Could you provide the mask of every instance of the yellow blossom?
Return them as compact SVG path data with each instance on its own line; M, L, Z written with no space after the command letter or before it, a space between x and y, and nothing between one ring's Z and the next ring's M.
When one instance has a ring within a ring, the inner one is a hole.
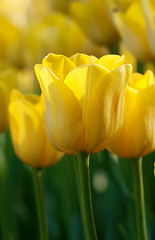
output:
M130 5L126 12L124 13L118 10L114 11L114 22L122 38L122 39L127 47L136 57L139 61L147 61L153 59L153 56L150 49L148 41L146 29L143 12L142 9L142 2L140 1L135 1L134 3Z
M0 15L0 60L1 58L4 62L11 63L17 63L19 56L20 39L20 35L21 33L19 28L18 28L10 22L2 15Z
M123 127L120 133L116 139L108 149L119 156L130 158L138 158L143 156L155 150L155 81L153 73L149 69L144 75L137 73L133 73L129 81L125 96L124 114L124 118Z
M37 95L31 94L33 95L23 95L16 90L11 91L11 102L9 106L9 118L11 134L14 148L16 154L20 160L31 166L36 167L43 167L55 164L62 157L62 153L61 153L56 150L51 146L47 137L42 117L43 113L43 107L42 103L40 99Z
M92 153L100 151L103 149L113 141L122 126L123 120L123 106L125 90L131 71L131 65L127 64L123 66L124 58L116 55L106 55L98 59L95 57L82 54L76 54L69 58L62 55L56 55L51 53L43 59L42 64L35 65L35 71L45 97L46 105L46 114L45 118L47 134L52 144L59 150L72 154L83 151Z
M155 58L155 1L151 0L142 0L143 5L143 9L145 20L146 27L147 31L148 39L151 51Z
M36 78L33 68L22 68L24 69L20 69L18 72L17 84L18 86L17 85L18 91L19 89L22 93L39 92L39 85L37 81L36 82Z
M48 14L51 10L51 5L50 0L1 0L0 3L0 13L4 16L13 24L21 28L23 28L27 25L29 21L39 19Z
M86 52L89 54L94 54L98 56L104 55L108 51L103 47L99 46L93 43L88 39L86 37L76 22L69 17L64 14L60 13L54 13L49 16L45 18L41 21L33 24L28 28L25 38L25 42L24 55L25 64L30 67L43 58L47 54L51 51L58 54L60 53L65 55L70 56L78 52Z
M16 87L17 83L17 73L15 69L9 68L7 69L3 68L5 69L0 69L0 133L2 133L7 128L8 124L8 108L10 96L10 93L11 89Z
M71 14L76 20L91 40L99 44L110 45L114 43L118 40L118 35L116 30L114 26L109 7L106 2L106 1L99 0L93 1L91 0L85 3L74 1L71 3L70 8L70 12Z

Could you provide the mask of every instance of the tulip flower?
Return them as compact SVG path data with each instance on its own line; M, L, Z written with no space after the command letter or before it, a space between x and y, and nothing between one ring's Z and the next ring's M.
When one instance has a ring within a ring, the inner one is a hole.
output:
M0 59L8 63L16 63L17 61L17 52L19 55L19 49L20 43L19 45L20 39L20 35L21 33L19 28L14 25L2 15L0 14L0 51Z
M148 41L144 18L142 8L142 2L140 1L136 1L132 4L131 4L125 13L120 12L119 10L114 11L114 22L117 28L117 29L121 36L123 41L127 47L136 57L139 61L146 61L151 60L153 59L153 55L151 52Z
M99 59L82 54L77 54L69 58L62 55L49 54L48 56L44 58L42 64L35 66L35 71L45 97L46 105L46 127L49 138L52 144L58 149L67 153L72 154L83 151L84 152L94 153L102 150L111 143L116 136L122 125L123 121L123 105L125 90L131 71L131 65L123 65L124 58L116 55L106 55Z
M14 148L16 154L20 160L29 165L32 166L34 180L35 192L36 197L38 214L40 234L40 239L48 239L48 232L47 228L45 210L43 193L42 174L42 168L48 166L55 164L56 162L60 160L63 154L54 149L50 144L48 139L46 133L43 120L44 102L39 96L33 94L31 95L22 95L18 90L13 90L11 93L11 102L9 106L9 117L11 134Z
M131 65L123 65L124 58L116 55L106 55L98 59L96 57L83 54L76 54L69 58L62 55L50 54L42 60L42 64L35 65L35 69L46 103L46 112L45 120L47 133L50 140L54 147L69 154L77 154L77 171L80 202L84 229L86 239L97 239L93 215L92 209L90 185L89 172L89 153L94 153L102 150L115 138L122 125L123 118L123 105L125 90L131 71Z
M75 1L71 3L70 8L70 12L71 14L79 24L86 34L90 39L98 44L110 45L114 43L118 40L118 34L114 26L113 21L109 7L106 1L99 0L93 1L92 2L91 0L86 3L79 2ZM104 15L104 19L103 21L103 17Z
M16 70L12 68L7 68L9 69L1 69L0 72L0 133L4 132L6 129L8 125L8 108L10 96L10 93L11 89L16 87L17 83L16 78L17 78L17 74Z
M39 97L35 95L27 95L23 96L19 91L13 90L11 93L11 102L9 106L9 118L11 134L14 148L16 154L20 160L31 166L36 167L43 167L55 164L62 157L62 153L55 150L50 144L47 137L42 117L43 113L43 106L41 101Z
M20 28L24 28L28 23L31 20L41 18L47 14L51 11L51 3L47 0L29 0L31 1L25 0L10 0L12 1L1 0L0 3L0 13L8 19L9 19L11 23Z
M144 16L145 18L145 22L147 31L148 39L150 47L150 48L154 57L155 57L155 43L154 45L155 41L155 2L150 0L142 0Z
M18 71L18 76L17 80L18 84L18 90L22 92L23 93L39 92L39 86L37 81L36 80L35 74L33 69L31 68L23 68Z
M125 96L124 113L124 119L123 126L120 133L112 144L108 148L111 152L119 156L130 158L132 166L133 172L133 178L135 197L136 210L137 226L137 240L147 240L147 233L145 215L144 197L143 182L142 161L142 157L150 153L155 150L155 97L154 99L155 91L155 79L153 74L149 69L144 75L137 73L132 74L127 88Z
M110 145L109 150L116 154L116 155L128 158L138 158L146 155L150 153L155 150L155 97L154 99L155 91L155 81L153 73L149 69L144 75L137 73L133 73L129 81L125 96L124 115L124 119L123 126L121 131L113 143Z
M104 55L107 51L105 47L99 46L93 43L88 39L86 37L76 22L69 17L61 13L54 13L49 16L45 18L41 21L36 23L29 26L25 35L25 39L24 58L25 64L30 67L43 58L47 54L51 51L55 53L60 53L65 55L70 56L78 52L86 52L89 54L94 54L98 56ZM65 32L67 28L67 33Z

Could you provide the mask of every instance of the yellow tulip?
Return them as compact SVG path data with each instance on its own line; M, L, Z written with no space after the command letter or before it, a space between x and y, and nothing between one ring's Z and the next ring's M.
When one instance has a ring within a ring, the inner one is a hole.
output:
M1 0L0 3L0 13L8 19L10 20L10 22L21 28L25 27L30 20L32 20L32 21L37 18L41 18L46 15L51 11L51 4L49 0L10 0L12 1L5 0Z
M142 0L143 6L143 10L145 18L146 27L148 36L148 39L151 51L155 58L155 1L151 0Z
M35 74L33 68L23 68L18 71L18 79L17 77L18 90L22 92L23 93L39 92L39 85L37 81L36 80Z
M118 40L118 35L113 23L113 21L111 18L111 14L110 14L108 6L105 1L99 0L95 0L97 1L90 1L86 3L79 2L75 1L71 3L70 8L70 12L73 17L74 17L86 34L90 39L98 44L110 45L114 43ZM103 18L104 15L104 20Z
M130 6L125 13L123 13L119 11L115 11L114 14L114 22L124 42L127 47L136 57L139 61L145 61L152 60L153 56L150 49L147 37L147 34L144 19L142 8L142 2L140 1L135 1L134 3L130 5Z
M127 88L125 96L124 113L124 117L123 128L118 136L109 148L109 150L116 154L116 155L128 158L138 158L143 156L155 150L155 81L153 73L149 69L144 75L137 73L133 73L129 81L129 84Z
M54 13L42 20L42 21L32 25L28 28L27 33L25 38L25 42L24 57L26 65L30 67L43 58L47 54L51 51L58 54L59 53L69 56L73 55L77 52L86 52L89 54L94 54L99 56L103 55L107 52L105 47L101 47L93 43L87 39L85 35L75 21L74 21L69 17L64 14L60 13ZM67 34L66 32L67 29Z
M21 93L14 89L11 93L11 102L9 106L9 118L11 134L14 148L15 152L19 159L25 163L34 167L43 167L55 164L62 157L62 153L61 153L56 150L51 146L47 137L42 117L43 113L43 108L42 103L39 97L35 95L27 95L23 96Z
M19 51L20 43L19 45L20 39L20 30L2 15L0 15L0 58L8 63L17 62L17 52L19 55Z
M17 79L17 73L15 69L10 68L8 69L1 69L0 72L0 133L4 132L6 129L8 125L8 109L10 94L11 89L16 87L17 83L16 81Z
M125 90L131 71L131 65L123 65L124 58L116 55L106 55L98 59L95 57L82 54L76 54L69 58L62 55L49 54L48 56L44 58L42 64L35 65L35 71L45 97L46 105L46 128L49 139L55 148L70 154L74 154L82 151L92 153L100 151L110 144L116 136L122 126L123 120L123 105Z

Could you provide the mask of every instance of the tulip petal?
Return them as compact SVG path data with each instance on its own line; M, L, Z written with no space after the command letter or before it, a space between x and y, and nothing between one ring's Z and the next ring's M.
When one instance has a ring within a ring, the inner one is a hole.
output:
M66 76L70 71L76 67L72 61L68 58L66 56L50 53L43 59L42 64L42 65L47 67L56 75L59 80L64 81L64 80Z
M138 158L143 156L155 150L155 120L154 122L155 116L155 100L154 96L155 92L155 84L139 91L132 89L134 88L127 87L125 102L124 120L123 127L120 133L113 143L109 147L108 149L119 156L122 156L128 158Z
M148 1L144 0L142 2L143 6L143 10L145 18L146 27L147 29L148 39L150 46L152 52L155 57L155 43L154 45L155 41L155 10L154 1L146 0Z
M57 151L55 148L53 148L49 141L47 137L46 137L44 145L44 148L42 153L41 160L39 164L39 167L44 167L48 166L53 165L59 161L62 157L64 153L62 152Z
M131 109L132 116L131 117L131 122L132 136L133 146L135 146L135 153L137 157L143 156L155 150L155 96L155 84L149 87L144 89L140 91L139 92L136 96L135 102L132 104Z
M152 71L148 70L149 71L146 71L144 75L143 75L139 73L133 73L130 78L129 83L128 85L138 90L144 89L153 84L154 83L155 83L154 73L153 75Z
M86 65L78 67L70 72L66 77L64 82L75 95L79 102L81 106L83 114L83 118L84 117L84 113L86 109L87 105L91 96L94 88L98 81L105 75L109 73L109 71L105 68L99 65L95 64L91 65Z
M40 71L42 68L43 67L42 64L36 64L34 67L35 73L40 85L41 88L41 82L40 75Z
M76 53L76 54L70 57L69 59L74 63L76 67L83 65L92 63L97 59L94 60L94 57L93 56L89 56L85 54Z
M43 92L45 92L46 110L46 127L47 133L52 144L56 148L61 151L68 153L75 153L78 149L78 144L81 133L82 123L82 114L80 106L74 94L63 82L59 81L55 78L54 78L49 69L44 67L40 72L41 83L43 88Z
M21 92L16 89L13 89L11 92L10 97L10 101L13 102L13 101L25 99L26 100L32 104L35 105L39 102L40 97L34 94L30 94L22 95Z
M96 64L104 66L104 67L110 71L111 71L120 66L124 64L124 56L114 55L106 55L102 57L96 61L95 62Z
M45 130L42 119L35 109L28 102L24 100L17 100L12 102L11 101L9 108L9 115L10 125L12 137L14 143L15 151L18 157L23 161L28 164L32 166L38 166L41 156L41 154L44 148L44 140L46 136ZM28 137L29 134L29 139Z
M103 77L97 84L94 90L92 98L89 104L88 109L86 115L86 126L84 135L85 137L84 143L86 148L88 152L96 152L102 150L110 144L114 139L117 136L118 132L122 126L123 122L123 105L125 92L127 83L129 79L131 72L131 65L122 65Z
M134 112L132 112L132 104L136 103L135 102L135 99L138 92L138 91L128 86L126 90L125 96L124 113L123 126L119 134L114 141L108 148L109 151L122 157L135 157L135 150L132 138L132 133L135 134L135 133L132 128L131 122L132 114L133 116Z
M40 65L35 65L35 70L37 77L38 80L42 91L45 93L43 94L46 94L46 97L49 98L49 90L48 88L51 83L57 81L59 81L55 74L48 68L47 67L43 67ZM42 75L42 79L41 77ZM45 70L46 69L48 70ZM44 88L44 91L43 90Z

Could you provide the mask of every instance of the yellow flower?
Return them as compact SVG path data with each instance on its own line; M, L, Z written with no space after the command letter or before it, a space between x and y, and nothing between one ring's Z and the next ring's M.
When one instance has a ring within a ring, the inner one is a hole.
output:
M148 40L149 42L150 48L155 58L155 1L151 0L142 0L143 5L143 9L145 20L146 27L148 36Z
M7 128L8 124L8 109L10 94L11 89L16 87L17 82L16 84L17 73L15 69L10 68L8 69L0 69L0 133L2 133Z
M26 34L25 41L24 58L27 66L33 66L36 62L41 61L42 58L51 51L55 53L60 53L65 55L70 56L78 52L86 52L90 54L101 56L107 53L106 48L97 45L88 40L76 22L69 17L64 14L60 13L54 13L49 16L41 21L34 24L29 27ZM66 32L67 29L67 34Z
M130 158L138 158L143 156L155 150L155 81L153 73L151 71L147 71L144 75L137 73L133 73L129 81L129 84L127 88L125 96L124 113L124 118L123 127L120 133L116 139L112 144L109 149L109 150L119 156Z
M36 80L35 74L33 68L23 68L18 71L18 76L17 80L18 84L18 90L22 92L23 93L39 92L39 85L37 81Z
M17 62L17 53L19 50L20 34L20 30L10 22L2 15L0 15L0 58L8 63Z
M49 54L48 56L44 58L42 64L35 65L35 71L45 97L46 105L46 127L48 136L53 146L60 150L70 154L74 154L77 152L83 151L92 153L100 151L110 144L115 137L122 126L123 120L123 105L125 90L131 71L131 65L122 65L124 61L124 58L116 55L106 55L98 59L94 57L83 54L76 54L69 58L62 55Z
M109 45L115 43L118 39L118 35L111 18L111 15L109 7L106 3L106 2L101 0L97 0L95 1L89 1L86 3L79 2L75 1L71 3L70 8L71 15L74 17L79 24L90 39L98 44L102 44ZM104 20L103 18L104 15Z
M30 20L34 21L34 19L37 20L35 19L41 18L46 15L51 11L51 5L50 1L46 0L10 0L12 1L5 0L1 0L0 3L0 13L8 19L10 20L10 22L21 28L24 28Z
M130 6L125 13L121 13L120 11L115 11L114 14L114 22L124 42L127 47L136 57L139 61L145 61L153 59L153 56L150 49L147 37L147 34L144 19L142 8L142 4L141 1L137 1L130 5Z
M43 107L42 103L40 99L37 95L27 95L23 96L21 93L14 89L11 93L11 102L9 106L9 118L11 134L14 148L15 152L19 159L26 163L26 164L30 165L34 167L43 167L55 164L62 157L62 153L61 153L56 150L51 146L47 137L42 117L43 113Z

